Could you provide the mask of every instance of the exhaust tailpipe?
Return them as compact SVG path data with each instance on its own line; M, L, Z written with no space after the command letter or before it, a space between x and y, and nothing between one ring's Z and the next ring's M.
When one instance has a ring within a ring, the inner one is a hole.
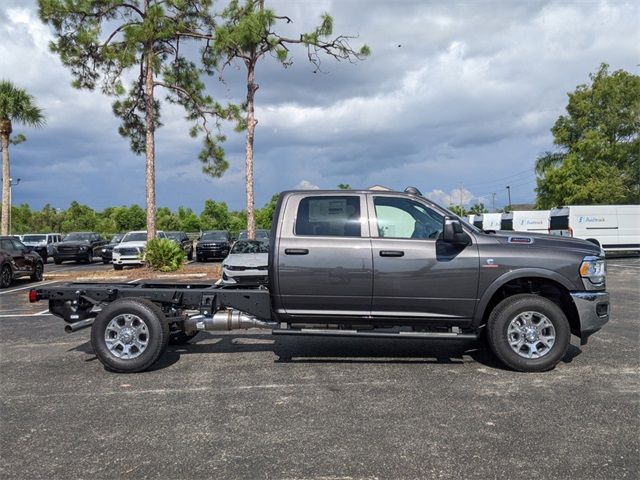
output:
M66 325L64 329L66 333L73 333L79 330L92 326L93 322L94 322L94 318L90 318L90 319L83 320L81 321Z
M185 332L202 330L213 331L227 331L239 329L260 328L275 328L278 323L260 320L255 317L236 310L222 310L210 315L196 315L189 317L184 320L184 328Z

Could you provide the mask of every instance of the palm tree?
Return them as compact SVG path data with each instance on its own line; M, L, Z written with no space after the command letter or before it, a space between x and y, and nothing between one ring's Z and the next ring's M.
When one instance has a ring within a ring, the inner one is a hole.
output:
M45 119L42 111L35 103L35 98L22 89L18 89L12 82L6 80L0 80L0 141L2 153L2 217L0 231L2 235L9 235L10 203L10 173L9 152L10 136L13 130L12 123L16 122L27 126L40 127L44 125Z

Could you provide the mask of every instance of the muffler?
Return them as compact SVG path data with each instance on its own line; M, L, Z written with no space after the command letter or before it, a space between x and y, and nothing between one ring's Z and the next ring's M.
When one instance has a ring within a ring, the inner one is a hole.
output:
M196 315L189 317L184 320L184 332L190 332L202 330L213 331L227 331L240 329L259 328L273 328L277 327L277 323L260 320L255 317L236 310L223 310L216 312L212 315Z

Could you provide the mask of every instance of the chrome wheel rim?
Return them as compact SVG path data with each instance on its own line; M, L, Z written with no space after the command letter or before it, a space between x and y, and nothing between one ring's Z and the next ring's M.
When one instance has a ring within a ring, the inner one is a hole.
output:
M127 359L133 359L138 357L146 350L149 340L148 326L139 316L131 314L122 314L113 318L106 327L104 338L107 347L112 354L118 358Z
M550 319L540 312L528 311L519 314L510 321L507 331L507 339L512 350L522 357L528 359L535 359L540 358L548 354L555 343L556 337L555 329Z

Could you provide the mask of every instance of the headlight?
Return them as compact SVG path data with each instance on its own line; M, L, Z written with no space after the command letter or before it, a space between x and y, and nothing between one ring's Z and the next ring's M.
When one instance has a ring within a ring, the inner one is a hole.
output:
M592 284L600 284L604 282L606 275L606 262L604 258L592 256L586 256L583 260L580 266L580 274L582 278L587 278Z
M80 246L79 249L81 251L86 251L88 247L86 246Z

